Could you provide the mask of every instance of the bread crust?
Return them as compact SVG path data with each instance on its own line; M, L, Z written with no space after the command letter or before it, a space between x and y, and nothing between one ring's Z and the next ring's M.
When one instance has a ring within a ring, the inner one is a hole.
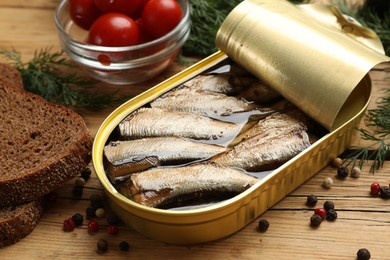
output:
M31 233L37 224L41 217L43 212L43 201L38 200L31 202L13 207L9 207L0 209L0 248L6 246L13 244L17 242Z
M69 108L47 102L40 96L24 91L21 81L20 75L17 70L10 66L5 64L0 64L0 102L8 102L10 98L14 98L18 102L23 104L31 102L34 106L26 107L22 105L8 110L3 106L3 110L10 112L11 115L0 115L0 131L4 129L0 141L0 153L3 158L10 158L19 152L28 154L20 160L26 160L26 165L30 165L28 153L35 155L30 145L27 151L21 151L20 145L10 152L5 146L13 141L8 135L15 128L22 128L26 133L31 132L40 134L43 140L45 136L47 129L39 129L39 125L35 126L37 120L45 120L46 125L50 123L56 124L56 121L64 121L59 128L65 126L64 132L74 128L74 133L68 133L70 141L62 146L60 142L53 142L51 149L56 149L56 153L52 152L48 158L44 158L38 163L30 167L15 167L17 172L12 172L12 165L0 166L0 207L20 204L33 201L52 191L79 174L88 165L91 160L91 155L92 139L85 123L81 116ZM38 118L28 118L32 116L20 119L21 115L33 114L35 108L38 114L44 110L44 114L51 119L44 118L41 114ZM36 138L30 133L31 139ZM14 109L20 109L17 114ZM29 143L39 142L34 140Z

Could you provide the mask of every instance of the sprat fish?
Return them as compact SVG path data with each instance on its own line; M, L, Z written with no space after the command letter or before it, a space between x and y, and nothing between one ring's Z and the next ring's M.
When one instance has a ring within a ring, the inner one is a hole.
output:
M104 155L108 165L108 172L113 179L150 168L162 165L172 165L207 159L226 150L226 148L221 146L210 144L197 142L187 139L179 137L156 137L152 138L146 138L124 141L113 141L106 145L104 149Z
M218 201L230 198L244 191L256 183L259 179L248 175L239 170L209 162L193 164L188 166L168 168L157 168L138 173L132 175L127 183L122 188L122 192L127 196L136 202L149 207L166 208L185 206L190 205L194 203L199 204L205 200L210 201Z

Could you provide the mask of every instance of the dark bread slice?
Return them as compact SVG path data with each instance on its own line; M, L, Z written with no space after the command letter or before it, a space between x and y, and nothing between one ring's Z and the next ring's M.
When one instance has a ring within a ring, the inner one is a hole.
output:
M37 224L41 217L43 211L43 207L42 202L39 200L15 206L11 206L0 209L0 248L17 242L31 233Z
M92 139L84 121L79 115L69 108L50 103L37 95L24 91L18 71L9 65L0 64L0 199L0 207L16 205L35 200L56 189L64 183L79 174L87 166L91 159L91 153Z

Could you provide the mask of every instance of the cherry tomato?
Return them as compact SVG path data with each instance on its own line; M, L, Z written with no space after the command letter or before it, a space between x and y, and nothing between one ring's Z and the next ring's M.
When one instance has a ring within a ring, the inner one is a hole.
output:
M69 13L71 18L75 24L84 29L87 30L91 27L92 23L101 15L101 12L97 7L94 2L94 0L70 0L69 3Z
M87 42L91 44L103 46L115 47L126 46L130 46L135 45L139 43L139 30L137 25L135 21L129 17L123 14L119 13L108 13L101 16L93 23L91 27L87 38Z
M182 11L180 6L176 0L149 0L145 6L143 10L141 18L146 32L152 36L158 38L166 34L172 30L179 23L182 18Z
M133 14L140 4L141 0L94 0L94 1L96 5L101 11L105 13L112 12L117 12L125 14L130 16Z
M145 31L144 26L142 22L142 18L141 20L140 18L136 20L137 26L138 24L139 32L140 36L139 41L140 44L152 41L154 40L154 37L152 37L148 34Z

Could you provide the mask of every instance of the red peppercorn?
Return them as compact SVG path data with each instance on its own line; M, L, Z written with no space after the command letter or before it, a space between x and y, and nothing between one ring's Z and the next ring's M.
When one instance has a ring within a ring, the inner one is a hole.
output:
M99 230L99 223L95 220L90 220L88 223L88 231L91 232L95 232Z
M327 211L326 213L326 210L323 208L317 208L314 210L314 214L318 215L323 219L325 219Z
M115 235L118 234L118 227L115 225L109 225L107 228L107 232L111 235Z
M379 183L377 182L373 182L371 185L370 189L371 193L371 195L378 195L380 191L381 187Z
M74 230L74 229L76 225L72 217L69 218L65 220L64 219L63 226L63 230L66 231L70 231Z

